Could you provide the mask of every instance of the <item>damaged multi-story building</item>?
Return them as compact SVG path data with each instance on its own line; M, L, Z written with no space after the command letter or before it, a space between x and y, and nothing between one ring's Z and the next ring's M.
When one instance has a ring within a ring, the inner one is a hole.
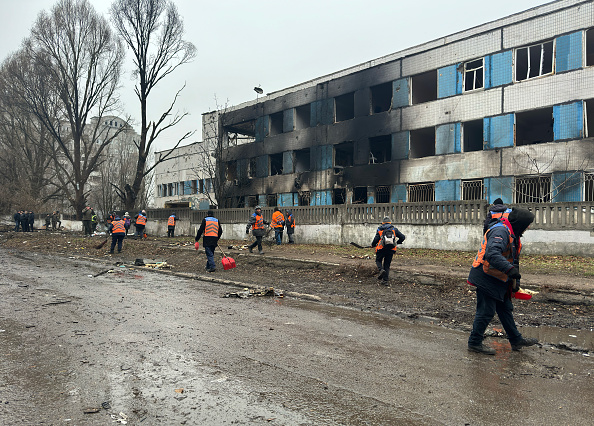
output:
M594 1L564 0L550 3L269 94L253 101L203 115L204 124L220 118L217 132L204 125L204 140L218 138L229 144L224 159L228 189L223 200L217 200L220 207L328 205L355 203L423 202L501 198L507 203L593 201L594 193L594 107Z

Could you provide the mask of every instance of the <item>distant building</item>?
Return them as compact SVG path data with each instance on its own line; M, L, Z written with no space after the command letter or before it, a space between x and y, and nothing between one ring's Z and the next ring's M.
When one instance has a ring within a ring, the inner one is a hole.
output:
M229 143L225 166L228 181L233 183L225 200L218 200L223 207L316 205L355 203L420 202L503 198L506 203L574 201L594 201L594 1L560 0L494 21L297 85L221 111L203 114L204 123L215 113L221 116L219 131ZM179 167L169 164L171 178L159 191L161 199L193 195L192 181L186 161L179 160ZM204 125L204 141L213 136Z
M178 147L167 159L156 166L154 178L155 186L154 206L158 208L166 207L171 208L190 207L196 209L208 209L214 199L213 189L210 177L205 176L201 165L204 143L198 142L186 146ZM154 153L156 159L170 152L170 149Z

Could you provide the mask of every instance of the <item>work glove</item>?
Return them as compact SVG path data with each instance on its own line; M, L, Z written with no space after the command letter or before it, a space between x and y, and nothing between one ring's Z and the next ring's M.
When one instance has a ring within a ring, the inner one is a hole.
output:
M249 235L249 230L246 230L246 235Z
M195 243L195 249L198 250L199 248L199 243L197 240Z
M518 268L514 267L513 268L509 270L507 274L509 279L517 279L515 280L521 279L521 275L519 272Z

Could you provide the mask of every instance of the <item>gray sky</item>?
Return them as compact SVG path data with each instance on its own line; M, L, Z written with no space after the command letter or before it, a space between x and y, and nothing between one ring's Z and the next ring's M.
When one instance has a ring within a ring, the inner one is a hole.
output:
M449 2L428 0L406 2L391 0L302 0L295 2L272 0L209 0L174 0L184 20L187 40L197 45L197 57L192 63L184 65L162 82L149 99L151 119L156 119L169 105L176 90L186 83L186 87L177 103L178 110L190 113L176 128L161 136L157 150L171 148L180 136L191 130L198 130L193 139L183 144L201 140L201 114L216 109L217 104L236 105L256 98L254 87L260 85L266 94L438 38L546 3L538 0L499 0L495 2L483 2L475 0L453 0ZM50 10L57 0L1 0L2 14L0 57L3 61L9 53L18 49L22 39L27 37L40 10ZM135 97L128 63L121 93L127 112L139 120L139 105ZM111 0L90 0L99 13L107 14Z

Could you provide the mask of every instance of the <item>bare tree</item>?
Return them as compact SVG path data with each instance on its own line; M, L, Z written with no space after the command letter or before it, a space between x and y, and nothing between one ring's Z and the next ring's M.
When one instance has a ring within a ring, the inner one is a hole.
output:
M143 186L143 180L159 163L166 160L171 151L161 156L151 166L148 161L152 146L161 133L177 125L187 114L171 113L184 86L175 94L170 105L156 121L149 122L147 107L149 95L159 82L176 70L179 66L193 60L196 50L192 43L183 40L184 28L182 19L172 1L164 0L115 0L111 7L112 22L120 35L133 54L134 69L133 74L138 80L134 90L140 103L141 117L140 139L137 144L138 156L136 171L133 182L126 194L125 206L128 211L134 209L138 193ZM187 132L177 142L173 150L184 140L191 136L194 132Z
M86 186L90 175L100 164L101 154L121 130L105 126L102 117L115 113L118 105L117 90L119 86L123 56L122 44L113 34L107 21L97 13L87 0L60 0L49 13L41 12L31 31L31 35L24 43L22 51L10 60L8 69L20 100L39 120L52 137L56 148L52 153L58 186L67 189L65 195L79 216L89 194Z

